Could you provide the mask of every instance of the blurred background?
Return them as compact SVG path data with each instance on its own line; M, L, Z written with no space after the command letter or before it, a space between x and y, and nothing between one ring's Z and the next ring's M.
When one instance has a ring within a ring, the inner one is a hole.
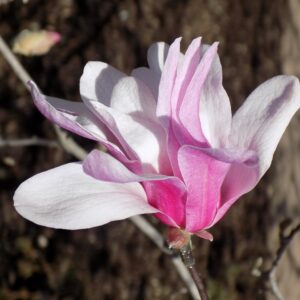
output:
M41 29L54 30L62 34L62 40L43 56L17 56L45 94L79 101L79 80L85 63L91 60L105 61L126 73L138 66L146 65L146 51L151 43L162 40L170 43L178 36L183 36L183 49L194 37L202 36L205 43L220 42L219 51L224 71L224 84L235 110L258 84L271 77L281 73L300 75L300 2L296 0L256 0L252 1L234 0L97 0L54 0L0 1L0 34L11 46L15 37L24 29ZM129 221L114 222L102 227L74 232L44 228L33 224L17 215L13 207L12 197L15 189L23 181L34 174L75 159L59 147L8 147L1 145L0 153L0 299L65 299L119 299L142 300L169 299L174 300L191 299L183 283L175 271L168 256L163 253ZM198 239L194 239L197 268L202 271L206 278L211 299L275 299L268 290L263 279L259 276L258 267L267 268L279 245L278 235L281 222L299 223L300 201L300 112L297 113L282 139L274 157L273 165L255 190L242 198L219 224L212 229L215 239L212 243ZM29 93L0 54L0 141L35 137L57 140L51 124L35 109ZM278 281L283 294L290 300L300 300L300 237L296 236L279 264ZM146 218L164 234L166 228L151 217ZM88 150L95 145L76 137L76 141Z

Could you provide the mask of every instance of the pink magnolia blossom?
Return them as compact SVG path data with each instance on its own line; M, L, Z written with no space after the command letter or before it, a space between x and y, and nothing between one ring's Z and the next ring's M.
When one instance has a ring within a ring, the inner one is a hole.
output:
M84 69L80 82L80 92L83 102L72 102L42 95L34 83L30 82L34 103L49 120L70 131L89 139L95 140L107 148L108 154L94 149L82 163L70 163L36 175L21 184L14 196L15 206L18 212L26 218L38 224L56 228L75 229L92 227L140 214L152 213L165 224L212 240L211 234L206 231L220 220L231 206L244 194L253 189L270 166L275 149L290 120L300 105L300 91L298 79L292 76L277 76L267 81L254 90L236 113L232 117L229 99L222 85L222 69L217 52L217 42L210 46L202 45L198 37L190 45L184 55L180 51L180 39L176 39L170 47L164 43L157 43L151 46L148 52L149 68L143 67L134 69L129 77L103 62L89 62Z

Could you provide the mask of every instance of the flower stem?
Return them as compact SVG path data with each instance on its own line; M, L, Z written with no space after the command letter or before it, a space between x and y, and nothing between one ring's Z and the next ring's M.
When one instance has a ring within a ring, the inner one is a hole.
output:
M204 282L202 275L198 272L197 271L195 267L195 259L192 252L191 246L191 242L189 242L189 243L180 249L180 252L182 260L189 271L197 288L201 298L201 300L209 300L208 296Z

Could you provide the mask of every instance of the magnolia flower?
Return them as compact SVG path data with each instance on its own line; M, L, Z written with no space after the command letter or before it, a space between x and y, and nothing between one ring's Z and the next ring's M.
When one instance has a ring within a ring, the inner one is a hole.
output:
M170 47L164 43L155 43L148 51L148 67L137 68L128 76L102 62L89 62L85 67L80 82L80 92L83 102L72 102L42 95L34 83L30 83L34 103L45 117L63 128L89 139L95 140L107 148L107 153L93 149L83 162L70 163L36 175L21 184L14 195L15 207L22 216L38 224L56 228L73 229L88 228L140 214L152 214L168 226L212 240L212 236L207 230L219 221L233 204L244 194L253 189L270 166L275 149L290 120L300 105L300 91L298 78L290 76L277 76L265 82L252 92L238 111L232 117L229 99L222 85L222 69L217 52L217 42L210 46L202 45L198 37L190 45L184 55L180 51L180 39L176 39Z

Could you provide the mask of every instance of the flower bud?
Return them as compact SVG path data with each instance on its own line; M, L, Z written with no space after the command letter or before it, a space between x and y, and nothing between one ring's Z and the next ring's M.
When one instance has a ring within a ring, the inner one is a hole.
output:
M43 55L49 52L50 49L61 40L61 36L58 32L42 30L38 31L23 30L15 39L13 45L13 50L15 53L27 56L34 56Z

